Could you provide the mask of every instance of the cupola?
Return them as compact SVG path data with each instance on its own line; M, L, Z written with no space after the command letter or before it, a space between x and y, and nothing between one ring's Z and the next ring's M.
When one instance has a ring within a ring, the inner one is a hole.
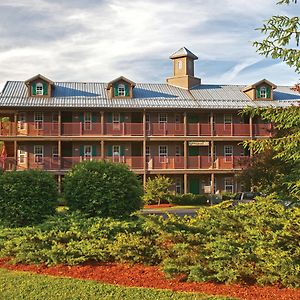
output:
M194 77L194 61L198 59L198 57L185 47L184 46L169 57L173 60L173 76L166 79L167 83L171 85L177 86L182 88L189 89L193 87L201 84L201 79Z

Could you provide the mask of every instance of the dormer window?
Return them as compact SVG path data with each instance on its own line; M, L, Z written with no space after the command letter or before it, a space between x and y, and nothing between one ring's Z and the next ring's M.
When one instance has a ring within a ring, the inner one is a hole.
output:
M118 96L125 96L125 85L123 84L119 84L118 87Z
M263 87L260 87L260 98L267 98L267 90L265 86L261 86Z
M36 86L36 95L44 95L44 93L43 84L41 83L37 83Z

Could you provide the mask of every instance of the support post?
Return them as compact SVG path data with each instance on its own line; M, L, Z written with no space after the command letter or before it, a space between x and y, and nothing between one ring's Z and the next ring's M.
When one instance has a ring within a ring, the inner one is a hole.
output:
M188 193L188 177L187 173L184 173L184 194Z
M102 110L100 113L100 124L101 130L100 128L101 132L101 135L104 135L104 113Z
M214 169L214 159L215 161L214 152L214 141L212 140L210 144L210 148L211 146L210 150L211 158L210 156L211 160L211 169Z
M58 114L58 136L60 137L62 134L62 128L61 115L61 111L59 111Z
M188 113L184 112L183 120L184 126L184 135L186 138L187 134L187 114Z
M143 114L143 170L144 168L143 177L143 183L145 189L146 184L147 174L147 170L146 153L146 113L144 109Z
M58 140L58 160L59 158L58 162L58 166L60 170L62 167L62 157L61 153L62 155L61 146L61 140Z
M105 158L105 149L104 140L101 140L101 150L100 148L101 152L101 160L104 160Z
M13 135L17 135L18 131L18 117L17 113L14 113L14 123L13 132L14 130Z
M15 168L16 171L18 164L17 150L18 152L17 146L18 148L17 142L18 141L14 140L14 154Z
M212 110L210 113L210 126L211 136L214 136L214 116Z
M214 190L215 180L215 174L213 173L211 173L211 194L215 194L215 188Z

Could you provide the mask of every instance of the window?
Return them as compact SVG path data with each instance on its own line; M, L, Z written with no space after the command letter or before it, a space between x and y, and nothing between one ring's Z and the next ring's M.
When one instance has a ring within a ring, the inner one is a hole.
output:
M35 129L37 130L41 130L43 129L44 115L42 112L36 112L34 113L34 117Z
M159 145L159 162L162 163L166 163L168 159L168 146L163 145Z
M23 146L19 146L18 151L18 158L19 164L25 164L26 162L26 154L25 147Z
M265 86L262 86L260 89L260 98L267 98L267 90Z
M230 114L225 114L224 117L224 124L226 125L230 124L228 125L232 124L232 115Z
M84 145L84 160L91 160L92 158L92 146L90 145Z
M91 130L92 128L92 116L91 112L85 112L84 115L84 130Z
M208 155L210 159L211 157L211 147L209 144L208 149ZM213 157L216 158L216 145L214 145L213 153Z
M113 113L112 115L112 119L113 123L120 123L120 113Z
M119 157L120 155L120 145L114 145L113 148L113 156L115 156Z
M58 160L59 157L58 152L58 147L57 146L53 146L52 149L52 159L54 160Z
M167 123L168 119L168 117L166 113L162 113L160 114L159 115L159 123Z
M232 177L228 177L224 179L224 187L226 192L233 193L234 191L233 179Z
M34 145L34 162L37 163L43 163L44 157L44 146L40 145Z
M231 145L225 145L224 147L224 151L225 161L232 161L233 151L233 146Z
M43 84L41 83L37 83L36 86L36 95L43 95L44 91L43 88Z
M21 130L25 129L26 116L25 112L21 112L20 114L19 112L18 119L18 129Z
M123 84L119 84L118 87L118 96L125 96L125 85Z
M176 145L175 148L175 156L181 156L181 149L180 145Z
M146 146L146 154L145 152L146 156L146 157L150 157L151 153L150 155L150 146Z
M178 114L176 114L175 117L175 123L178 124L181 122L181 116Z
M181 70L182 68L182 64L183 66L182 61L183 60L178 60L178 69Z
M181 194L182 190L181 192L182 187L181 180L180 178L177 178L175 182L175 191L177 194Z

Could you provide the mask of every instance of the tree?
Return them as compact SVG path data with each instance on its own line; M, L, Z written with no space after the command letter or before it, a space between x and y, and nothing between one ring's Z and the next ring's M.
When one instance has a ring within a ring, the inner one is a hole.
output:
M154 178L155 179L148 178L145 189L145 193L143 197L144 201L149 204L156 204L160 205L162 203L161 202L165 201L169 202L171 195L170 188L173 183L173 182L169 177L161 176L163 175L159 175Z
M300 35L300 18L297 16L292 17L282 16L273 16L265 22L261 28L257 28L264 34L267 35L266 38L261 41L256 41L252 44L257 48L258 53L267 57L271 57L274 59L282 59L285 63L291 67L294 67L296 72L300 74L300 51L296 48L299 47ZM276 3L279 4L284 4L297 3L297 0L282 0Z
M134 173L130 171L125 164L102 161L85 161L75 165L65 176L63 184L64 195L70 210L78 210L89 216L112 217L119 217L126 216L138 210L142 207L142 202L141 198L143 191L142 184Z

